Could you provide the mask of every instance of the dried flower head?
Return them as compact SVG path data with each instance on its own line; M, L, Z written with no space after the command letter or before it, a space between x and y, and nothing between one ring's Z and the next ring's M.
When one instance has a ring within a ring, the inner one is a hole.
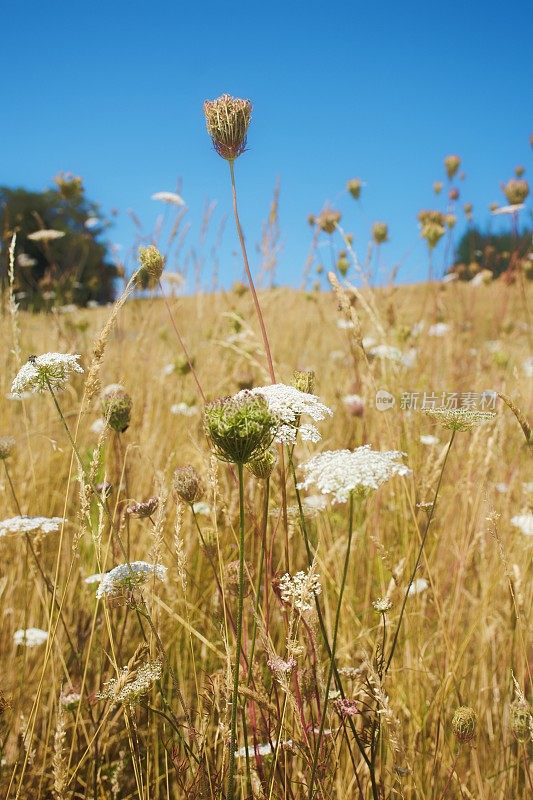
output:
M476 712L471 707L461 706L455 710L452 720L452 730L457 739L461 743L468 743L474 738L476 730L477 720Z
M359 712L356 701L352 699L346 698L339 698L333 702L333 706L335 710L342 718L351 717L355 716Z
M326 207L320 214L314 217L314 224L322 231L329 234L333 234L340 222L342 216L340 212Z
M376 244L380 244L384 243L388 241L388 225L384 222L378 221L373 224L372 229L372 238Z
M205 490L203 482L197 470L192 465L188 465L175 469L173 477L173 488L175 495L184 502L191 505L201 500Z
M221 460L239 464L245 464L257 457L271 445L276 428L276 420L270 411L267 401L263 395L245 390L232 397L224 398L210 403L205 407L204 418L205 430L217 457Z
M12 384L11 393L19 398L24 393L41 393L50 389L56 390L63 389L72 373L84 373L78 362L80 355L72 355L57 353L46 353L39 356L30 356L29 360L19 371Z
M449 155L444 158L444 163L448 178L451 180L455 175L459 169L461 162L461 158L457 155Z
M353 178L348 181L346 187L348 191L355 200L360 198L361 191L363 184L360 178Z
M433 184L433 188L436 195L440 194L442 190L443 186L443 185L441 181L435 181Z
M316 426L309 424L300 424L301 416L306 415L319 422L334 413L314 395L285 384L274 384L252 389L250 394L262 396L266 399L270 411L277 423L275 433L275 441L279 443L295 443L298 431L303 440L315 442L320 440L320 434Z
M430 249L433 249L438 243L445 233L445 229L443 225L433 222L426 222L421 229L421 237L425 239Z
M132 707L139 703L141 697L148 693L154 684L162 677L162 665L160 660L147 661L139 665L134 664L124 667L117 678L113 678L105 683L103 691L98 695L99 699L110 699L114 704Z
M51 518L38 516L34 517L26 516L17 516L0 522L0 537L12 535L36 533L48 534L58 532L66 520L62 518L56 517Z
M496 415L494 412L482 411L463 407L452 409L439 407L434 409L430 408L424 409L425 413L444 427L451 430L458 431L469 431L476 427L492 421Z
M507 182L503 188L504 193L510 205L518 205L523 203L529 194L529 183L524 179L512 179Z
M137 284L144 289L150 289L155 287L159 282L164 268L165 260L158 249L153 245L145 247L140 247L138 252L139 256L140 268L137 274Z
M449 191L448 196L450 201L456 201L459 199L460 195L459 189L455 187L452 187Z
M514 170L515 175L517 178L521 178L525 173L525 167L522 165L517 165Z
M109 427L117 433L122 433L126 431L130 424L131 419L132 401L130 396L121 384L111 384L103 390L101 397L102 412Z
M151 578L156 578L161 581L166 580L166 567L159 564L155 565L142 561L135 561L123 564L117 566L103 576L96 592L96 597L100 598L106 595L111 596L119 596L131 593L136 589L143 585Z
M428 223L432 222L441 225L444 223L445 217L443 213L437 210L427 209L422 209L417 213L417 218L421 225L423 226Z
M305 477L297 487L304 490L314 485L323 495L331 495L334 503L345 503L354 490L363 496L376 489L395 475L406 476L411 472L400 460L404 454L398 451L374 452L368 444L351 451L347 450L327 451L315 456L302 465Z
M354 417L363 417L365 406L364 399L359 395L354 393L343 396L342 401L348 414Z
M266 450L257 457L250 461L247 465L248 470L259 480L266 480L270 477L277 462L277 455L270 449Z
M314 566L311 566L307 572L299 571L293 576L286 572L279 580L279 590L282 601L291 605L302 614L311 611L315 605L315 598L321 591L320 576L314 572Z
M159 497L152 497L147 500L140 502L134 502L126 508L126 513L137 518L146 518L151 516L156 510L159 504Z
M510 706L510 725L513 735L519 743L527 743L533 736L533 716L525 699L516 699Z
M453 213L449 213L444 216L444 222L447 228L449 229L453 229L456 225L457 219L456 215L452 214Z
M5 460L11 456L16 445L16 441L14 437L7 435L0 437L0 460Z
M308 394L313 394L315 383L315 373L313 370L303 371L295 370L293 373L293 381L292 386L301 392Z
M15 645L31 648L39 646L45 643L48 638L48 632L44 630L32 627L27 629L20 629L14 632L13 639Z
M212 140L214 148L221 157L232 162L246 150L247 134L252 112L252 103L248 100L232 97L226 94L212 101L206 100L203 104L207 130Z

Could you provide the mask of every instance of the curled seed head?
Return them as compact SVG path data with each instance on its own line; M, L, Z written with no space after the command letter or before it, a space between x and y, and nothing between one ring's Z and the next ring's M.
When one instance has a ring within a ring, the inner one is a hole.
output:
M0 460L5 460L11 456L14 450L16 443L16 441L14 437L8 435L0 437Z
M137 283L142 288L154 288L160 280L164 267L165 260L156 246L152 245L145 247L139 247L139 255L140 269L137 276Z
M235 397L223 398L208 404L205 409L204 422L206 433L218 458L231 463L245 464L261 455L264 450L268 449L273 439L278 422L270 411L265 397L245 390Z
M247 134L252 112L252 105L249 100L231 97L230 95L225 94L212 101L206 100L203 104L207 130L211 138L216 152L224 159L232 161L241 155L246 149Z
M204 493L204 486L201 478L196 469L190 465L176 468L173 478L173 488L176 496L184 502L188 504L192 504L199 501L202 497Z
M461 743L468 743L474 738L476 730L477 720L476 712L471 707L461 706L455 710L452 720L452 730L457 739Z

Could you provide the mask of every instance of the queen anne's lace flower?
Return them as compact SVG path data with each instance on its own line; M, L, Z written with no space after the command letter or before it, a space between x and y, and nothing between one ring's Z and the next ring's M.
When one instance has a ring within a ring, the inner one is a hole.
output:
M511 518L511 523L516 527L520 529L523 534L529 536L533 536L533 513L526 513L518 515Z
M422 578L416 578L410 585L408 591L408 595L412 596L426 591L429 585L426 579Z
M16 645L26 646L30 648L39 646L46 642L48 638L48 632L37 628L29 628L27 629L20 629L16 631L13 636L13 640Z
M101 599L104 595L115 596L130 592L147 582L152 576L162 581L166 578L166 567L158 564L156 565L141 561L133 561L133 562L122 564L114 568L103 576L96 592L96 597Z
M104 690L98 695L99 699L108 699L119 705L134 706L139 700L144 695L150 690L154 683L161 678L162 666L160 661L147 662L136 668L124 667L118 677L110 679L104 686Z
M285 602L291 604L295 608L302 613L311 611L314 606L314 597L321 592L320 576L313 571L313 567L310 567L307 573L300 571L293 576L286 572L279 580L279 587L281 599Z
M347 450L327 451L312 458L302 466L305 476L304 480L298 484L298 489L307 489L313 486L324 495L331 495L334 503L342 503L347 501L351 492L355 490L365 492L376 489L395 475L406 476L411 472L400 460L404 454L398 451L374 452L368 444L351 451Z
M333 414L332 410L320 401L317 396L303 392L294 387L284 384L274 384L262 387L257 387L251 390L251 394L260 394L266 399L270 411L275 417L279 424L275 436L275 442L289 444L296 442L296 436L299 431L303 440L314 442L319 441L321 437L317 427L308 423L299 426L300 416L305 415L309 416L316 421L320 421Z
M433 419L443 425L445 428L456 431L469 431L478 426L484 424L493 420L496 416L494 412L482 411L463 407L452 409L441 407L435 408L427 408L423 411Z
M17 516L0 522L0 537L4 536L40 532L46 534L54 533L59 531L61 527L67 520L57 517L50 518L38 516L34 517L26 516Z
M30 358L27 363L22 366L12 384L12 394L19 397L25 392L40 393L50 389L63 389L70 375L74 372L83 373L83 369L78 362L80 355L73 355L57 353L46 353L42 355Z

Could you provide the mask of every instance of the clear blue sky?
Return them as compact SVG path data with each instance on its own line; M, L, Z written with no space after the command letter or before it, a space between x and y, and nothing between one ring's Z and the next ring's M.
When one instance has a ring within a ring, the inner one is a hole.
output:
M382 218L390 224L390 242L382 249L385 264L401 263L399 281L423 279L426 270L425 249L419 239L415 213L422 207L435 207L432 182L443 177L442 158L452 151L461 155L467 176L460 201L473 201L478 220L486 222L488 202L503 200L498 184L510 177L517 162L531 170L533 4L526 0L506 3L454 0L445 3L411 2L278 2L254 3L111 0L88 3L52 1L13 3L5 7L0 63L2 107L0 161L0 183L41 189L62 169L83 176L89 196L120 213L109 236L127 251L133 241L133 227L125 211L133 208L149 231L163 207L149 198L154 191L175 190L180 177L192 227L189 242L197 241L204 201L217 198L216 220L231 210L227 166L212 150L204 125L202 102L224 92L253 99L254 111L247 152L236 164L243 218L250 248L258 241L277 177L281 180L281 224L284 247L278 270L278 282L298 284L311 240L307 216L329 201L344 210L343 227L355 231L357 251L364 256L371 221ZM229 219L220 271L226 283L242 277L235 252L235 234ZM346 180L357 175L367 182L360 207L344 191Z

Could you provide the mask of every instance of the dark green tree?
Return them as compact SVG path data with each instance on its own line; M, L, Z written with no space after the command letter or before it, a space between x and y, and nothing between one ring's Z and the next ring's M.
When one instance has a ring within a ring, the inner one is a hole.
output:
M509 274L523 267L526 277L532 277L531 271L533 264L530 259L533 249L533 230L527 228L514 232L505 232L493 233L489 231L482 231L475 227L471 227L463 234L457 246L455 263L449 271L456 273L460 279L469 280L480 270L490 270L495 278L505 273Z
M108 258L107 246L101 237L110 224L102 219L98 205L87 199L81 179L71 175L58 175L55 180L56 186L40 192L33 192L20 188L0 187L0 283L3 290L8 282L9 245L16 232L15 290L20 307L36 311L69 304L85 306L92 300L100 303L112 301L114 295L114 283L119 274L117 268ZM47 234L46 231L55 231L64 235Z

